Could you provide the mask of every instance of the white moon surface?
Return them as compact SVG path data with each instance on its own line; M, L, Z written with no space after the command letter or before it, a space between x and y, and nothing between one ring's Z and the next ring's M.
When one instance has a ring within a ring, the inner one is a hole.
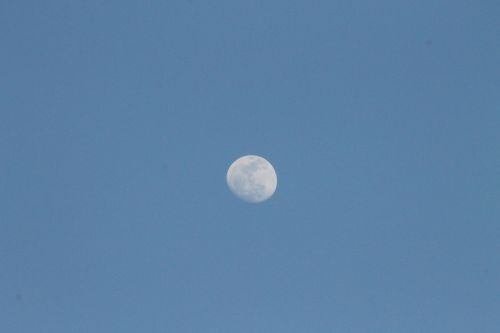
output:
M226 180L230 189L236 196L245 201L253 203L258 203L269 199L275 192L277 185L277 176L274 168L267 160L259 156L253 155L248 155L240 158L233 162L227 171Z

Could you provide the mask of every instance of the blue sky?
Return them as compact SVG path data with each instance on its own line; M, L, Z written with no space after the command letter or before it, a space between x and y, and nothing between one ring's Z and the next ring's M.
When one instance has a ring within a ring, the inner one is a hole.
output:
M128 1L2 1L0 12L0 332L288 332L483 332L499 332L500 146L500 54L499 31L500 3L496 1ZM278 175L278 188L272 199L256 206L235 199L225 184L225 172L233 160L245 154L260 154L273 164Z

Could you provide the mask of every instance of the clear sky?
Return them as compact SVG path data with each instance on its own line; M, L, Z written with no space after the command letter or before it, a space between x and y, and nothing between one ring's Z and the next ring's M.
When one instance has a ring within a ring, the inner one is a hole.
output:
M138 332L324 333L339 332L459 332L500 333L500 2L492 0L372 1L289 0L275 1L196 0L144 1L6 1L0 1L0 331L9 333ZM273 164L278 175L278 189L272 199L256 206L239 200L226 188L225 173L232 161L245 154L260 154Z

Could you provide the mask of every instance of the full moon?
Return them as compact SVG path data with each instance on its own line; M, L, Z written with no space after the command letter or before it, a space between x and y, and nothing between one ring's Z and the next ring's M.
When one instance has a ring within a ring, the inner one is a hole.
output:
M277 175L272 165L265 159L259 156L253 155L248 155L240 158L233 162L227 171L226 180L229 188L236 196L245 201L253 203L258 203L269 199L275 192L277 185Z

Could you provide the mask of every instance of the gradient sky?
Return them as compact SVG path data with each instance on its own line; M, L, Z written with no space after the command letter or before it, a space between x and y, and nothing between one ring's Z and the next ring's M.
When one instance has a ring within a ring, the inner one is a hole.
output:
M170 1L10 1L0 1L0 331L9 333L134 332L329 333L333 332L500 333L500 2L491 0L467 1L297 1L174 0ZM259 154L273 163L278 175L278 188L272 200L254 206L237 199L227 188L224 174L232 161L245 154Z

